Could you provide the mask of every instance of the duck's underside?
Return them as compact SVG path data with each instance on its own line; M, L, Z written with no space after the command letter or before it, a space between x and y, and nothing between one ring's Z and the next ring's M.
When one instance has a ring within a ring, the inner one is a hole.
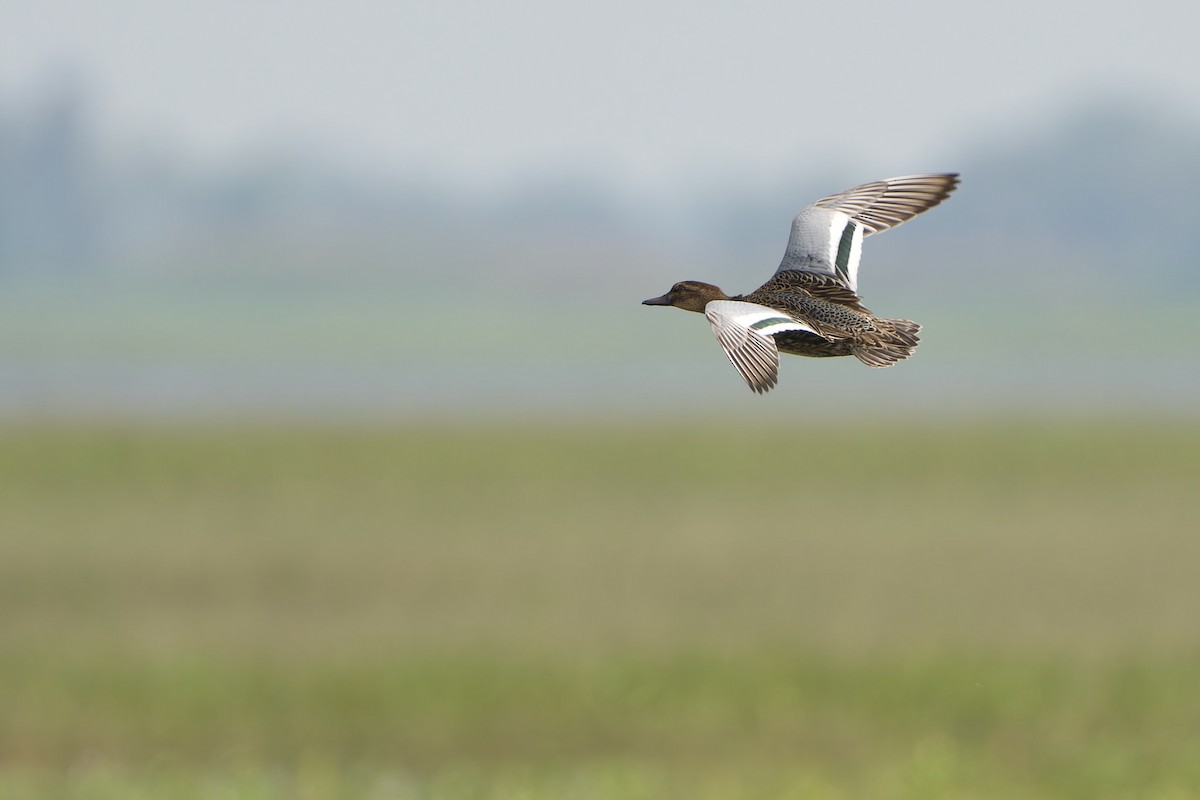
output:
M848 339L830 341L813 333L798 331L786 331L773 336L777 347L780 352L801 356L820 358L853 355L852 348L853 342Z
M920 325L909 320L872 317L872 331L856 336L836 339L832 341L814 333L803 331L782 331L771 336L780 352L802 356L820 358L852 355L871 367L886 367L909 357L918 345Z

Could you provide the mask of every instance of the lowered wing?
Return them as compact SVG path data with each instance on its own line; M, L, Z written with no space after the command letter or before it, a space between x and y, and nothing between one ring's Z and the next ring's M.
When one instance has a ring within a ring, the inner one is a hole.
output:
M788 331L804 331L816 334L812 328L776 310L759 304L740 301L718 300L707 303L704 312L712 327L714 334L731 362L752 390L761 394L775 386L777 382L779 358L773 334Z

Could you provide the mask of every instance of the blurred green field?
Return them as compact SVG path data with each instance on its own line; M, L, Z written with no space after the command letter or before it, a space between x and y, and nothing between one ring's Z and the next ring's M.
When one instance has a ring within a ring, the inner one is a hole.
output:
M120 427L53 426L0 429L0 797L81 798L1188 798L1200 793L1200 425L1095 421L764 426L696 420L668 424Z

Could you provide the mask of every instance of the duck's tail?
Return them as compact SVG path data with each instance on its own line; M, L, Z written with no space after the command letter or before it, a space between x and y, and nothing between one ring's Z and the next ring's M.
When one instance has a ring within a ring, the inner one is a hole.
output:
M888 367L909 357L919 344L918 332L922 329L919 324L905 319L876 318L874 322L876 330L853 346L852 354L865 364L877 368Z

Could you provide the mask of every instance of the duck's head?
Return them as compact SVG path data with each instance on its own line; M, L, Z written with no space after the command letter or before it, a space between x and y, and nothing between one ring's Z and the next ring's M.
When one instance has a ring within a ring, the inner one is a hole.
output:
M728 296L717 286L699 281L682 281L675 284L667 294L643 301L643 305L667 305L695 312L703 312L708 302L715 300L728 300Z

